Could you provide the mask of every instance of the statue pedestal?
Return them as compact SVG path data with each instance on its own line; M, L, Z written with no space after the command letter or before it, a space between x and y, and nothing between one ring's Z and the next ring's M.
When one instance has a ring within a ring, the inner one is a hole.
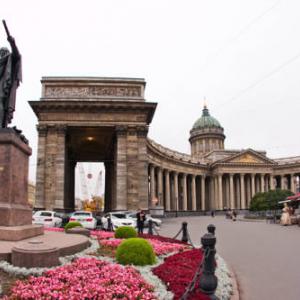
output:
M29 205L28 200L28 165L29 157L31 154L31 148L21 140L18 134L11 128L0 128L0 239L4 229L3 227L11 227L18 231L17 235L21 237L23 236L20 232L22 231L22 227L17 226L32 225L32 210ZM32 232L34 237L38 231L41 235L44 229L37 230L35 225L35 230L28 230L28 226L26 226L27 234L24 234L28 237L28 232ZM7 229L5 235L7 238ZM13 233L14 239L15 241L15 236Z

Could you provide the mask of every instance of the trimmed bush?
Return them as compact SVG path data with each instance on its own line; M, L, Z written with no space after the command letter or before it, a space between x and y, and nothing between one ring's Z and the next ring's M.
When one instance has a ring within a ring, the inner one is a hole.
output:
M83 227L81 223L74 221L70 222L69 222L65 225L64 229L66 230L76 227Z
M146 240L141 238L130 238L123 241L118 247L116 253L116 259L120 264L125 265L131 264L136 265L144 266L145 265L153 265L156 261L156 257L154 253L152 245Z
M133 238L137 237L137 233L135 229L133 227L129 226L121 226L115 230L115 238L125 238L123 239Z

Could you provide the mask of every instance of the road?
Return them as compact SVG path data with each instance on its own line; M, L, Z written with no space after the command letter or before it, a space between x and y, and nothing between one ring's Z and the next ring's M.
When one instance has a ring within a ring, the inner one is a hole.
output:
M205 216L200 217L185 217L165 219L159 233L164 236L173 237L177 233L183 221L188 222L188 230L194 244L200 245L200 239L203 234L207 232L207 225L212 224L216 226L217 247L217 252L222 256L234 271L237 278L240 291L241 300L300 300L300 228L296 225L286 227L276 224L270 224L260 221L243 221L239 220L234 222L222 216L211 217Z

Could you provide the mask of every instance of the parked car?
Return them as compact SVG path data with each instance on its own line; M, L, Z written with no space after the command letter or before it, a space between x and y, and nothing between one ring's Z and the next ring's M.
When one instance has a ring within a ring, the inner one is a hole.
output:
M101 220L102 220L102 228L104 229L108 229L108 218L110 218L112 223L113 228L114 230L119 227L122 226L129 226L136 227L136 222L134 219L130 218L128 218L126 214L123 212L109 212L104 215Z
M32 219L32 223L34 224L38 224L43 225L46 227L60 227L62 223L62 219L53 211L37 211L33 214Z
M153 218L150 214L146 214L146 219L144 223L144 227L145 225L147 228L149 220L152 220L154 226L160 227L162 223L162 221L161 220L157 218ZM137 212L125 212L126 216L131 219L135 220L135 223L137 218L136 216Z
M75 221L81 223L81 224L84 228L91 229L95 229L97 225L97 221L95 217L94 219L92 212L84 211L75 211L70 217L69 221Z

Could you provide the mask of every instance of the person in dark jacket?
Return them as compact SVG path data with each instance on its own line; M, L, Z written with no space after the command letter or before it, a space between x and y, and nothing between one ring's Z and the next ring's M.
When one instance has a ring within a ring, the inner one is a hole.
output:
M137 216L137 222L138 232L139 234L143 234L144 224L144 223L146 219L145 212L144 214L143 210L139 210L137 213L136 218Z

